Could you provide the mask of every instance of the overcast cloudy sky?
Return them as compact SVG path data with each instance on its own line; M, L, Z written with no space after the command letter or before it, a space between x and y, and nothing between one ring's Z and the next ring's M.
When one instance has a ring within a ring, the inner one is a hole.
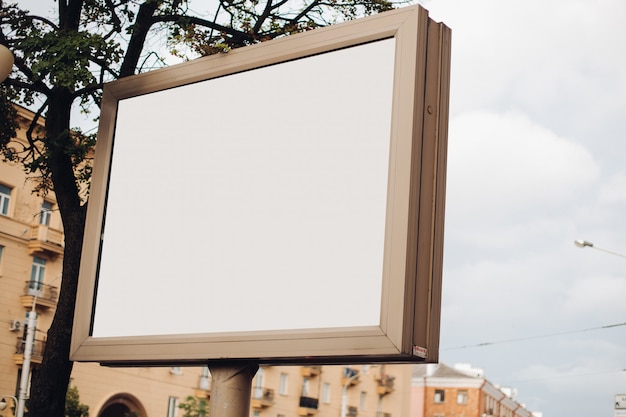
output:
M491 383L518 388L518 401L533 411L542 411L544 417L613 416L614 395L626 392L626 326L602 327L626 322L626 259L589 248L581 249L572 244L575 239L585 239L600 247L626 255L626 1L541 0L511 1L493 0L423 0L432 18L453 28L447 207L441 346L441 361L447 364L466 362L483 369Z

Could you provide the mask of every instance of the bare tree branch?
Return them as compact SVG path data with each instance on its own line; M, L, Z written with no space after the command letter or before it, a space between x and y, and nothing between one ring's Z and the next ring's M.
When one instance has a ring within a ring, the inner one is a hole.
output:
M154 18L154 14L163 1L158 0L149 1L142 3L137 14L131 37L127 47L126 54L119 72L120 78L134 74L148 33L150 29L155 22Z

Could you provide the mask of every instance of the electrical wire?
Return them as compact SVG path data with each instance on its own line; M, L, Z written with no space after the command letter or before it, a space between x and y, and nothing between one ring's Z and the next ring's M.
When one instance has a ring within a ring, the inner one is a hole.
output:
M580 333L599 330L613 328L617 327L626 326L626 322L622 323L607 325L602 326L570 331L561 332L539 335L516 338L499 340L495 341L478 343L478 344L465 345L440 349L441 351L454 350L482 347L498 344L510 343L531 340L543 338L553 337L571 334Z

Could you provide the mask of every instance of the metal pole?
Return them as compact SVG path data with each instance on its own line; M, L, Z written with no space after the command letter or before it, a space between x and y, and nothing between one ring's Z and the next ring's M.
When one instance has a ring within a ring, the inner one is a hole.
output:
M25 343L22 369L17 404L16 417L24 417L25 402L28 397L28 388L30 369L31 359L36 329L37 315L33 307L33 310L27 313L27 331Z
M343 385L342 390L341 413L341 417L346 417L347 415L347 398L349 382L347 382Z
M258 362L243 362L234 364L211 364L209 367L212 378L211 392L209 414L212 417L249 417L252 385L252 380L258 369Z
M348 390L353 380L359 378L359 373L353 374L355 375L345 377L342 382L343 382L341 404L340 417L347 417L347 412Z

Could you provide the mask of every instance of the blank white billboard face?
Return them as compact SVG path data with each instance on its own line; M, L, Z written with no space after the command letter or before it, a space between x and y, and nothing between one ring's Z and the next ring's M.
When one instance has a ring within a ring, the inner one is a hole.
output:
M260 363L345 363L393 361L437 361L441 280L449 56L449 30L429 20L426 10L416 6L267 42L112 82L104 87L92 185L87 216L71 349L71 360L125 365L205 363L222 360L256 360Z
M395 40L393 38L119 101L93 331L95 337L296 329L377 325L380 321L392 98Z

